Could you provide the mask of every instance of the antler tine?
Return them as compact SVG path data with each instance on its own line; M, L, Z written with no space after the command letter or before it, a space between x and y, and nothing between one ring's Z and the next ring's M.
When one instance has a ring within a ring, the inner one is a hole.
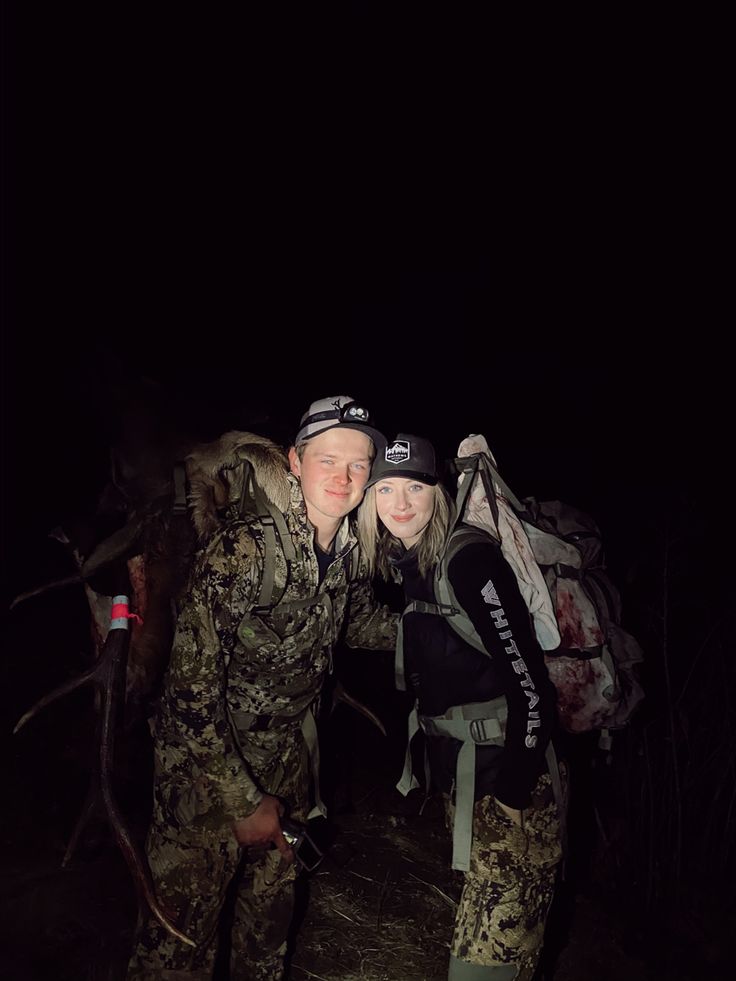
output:
M93 813L99 809L99 781L95 772L94 774L85 801L69 841L61 864L62 868L66 868L74 855L81 834Z
M81 813L68 844L62 864L65 868L74 853L80 836L90 817L99 806L100 797L115 838L131 873L140 895L161 925L179 940L191 946L196 944L171 922L157 900L149 868L133 839L118 807L113 793L111 776L114 757L116 724L118 715L118 707L124 699L129 633L128 629L110 628L98 662L78 677L62 685L38 701L16 724L14 732L18 731L47 705L90 682L94 683L101 695L100 715L97 728L99 756L92 774L90 787Z
M361 714L362 714L378 728L384 736L388 736L386 730L383 724L377 715L365 705L347 693L342 684L337 682L334 690L332 704L333 711L339 701L343 701Z
M104 664L100 661L79 676L63 684L44 696L21 717L14 728L13 734L15 734L44 708L58 699L91 681L104 670Z
M69 585L83 583L84 581L80 573L50 582L20 594L13 599L9 606L9 612L21 603L36 596L42 595L47 592L56 589Z
M196 944L171 922L157 900L149 867L132 837L115 799L112 784L111 774L114 758L114 749L118 706L124 694L129 632L124 629L111 629L105 642L104 657L106 667L101 710L101 735L99 747L99 781L104 807L117 844L121 851L140 894L159 923L176 938L191 946Z

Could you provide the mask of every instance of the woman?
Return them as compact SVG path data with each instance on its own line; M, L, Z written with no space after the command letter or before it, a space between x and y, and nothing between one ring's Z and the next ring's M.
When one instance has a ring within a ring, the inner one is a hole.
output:
M513 572L490 537L470 532L460 549L451 548L448 575L451 592L465 611L485 651L463 639L450 624L450 610L437 614L433 577L453 528L451 504L439 481L433 446L425 439L401 433L375 462L358 518L360 538L371 571L402 580L409 605L402 620L404 671L417 697L418 720L425 733L432 781L445 795L449 826L454 828L453 867L467 869L452 940L449 979L530 980L538 962L557 866L561 856L559 819L545 758L555 717L555 693ZM461 826L462 799L467 802L467 832Z

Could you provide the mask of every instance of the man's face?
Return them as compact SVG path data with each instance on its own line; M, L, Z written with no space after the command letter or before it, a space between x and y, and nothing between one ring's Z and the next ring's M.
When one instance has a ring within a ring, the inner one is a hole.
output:
M292 472L300 477L302 492L306 503L308 516L314 525L318 524L320 516L327 518L342 518L360 503L371 468L372 442L366 434L355 430L339 427L335 427L310 439L307 443L301 461L292 447L288 453Z

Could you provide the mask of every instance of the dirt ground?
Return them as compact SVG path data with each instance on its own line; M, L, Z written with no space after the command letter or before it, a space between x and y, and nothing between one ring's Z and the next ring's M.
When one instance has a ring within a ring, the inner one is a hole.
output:
M292 964L292 979L320 978L326 981L439 981L446 978L453 921L461 887L461 875L449 871L450 849L438 800L430 801L422 816L387 814L368 811L362 816L341 819L342 836L333 861L323 863L323 869L311 878L309 908L297 941ZM589 903L580 902L575 914L575 926L552 975L559 981L582 981L594 978L604 981L626 978L636 981L647 978L643 963L626 953L608 922Z
M449 868L450 847L439 798L431 797L420 814L421 792L402 798L393 787L401 769L406 702L401 695L386 696L391 660L370 661L370 680L361 693L386 719L389 737L383 737L362 718L341 705L325 735L325 780L334 805L331 824L314 827L315 838L332 842L319 869L302 879L290 967L290 981L435 981L446 977L451 932L461 881ZM95 721L90 693L80 692L48 710L16 736L3 739L3 805L0 830L0 977L9 981L123 981L136 915L136 897L131 878L103 820L92 821L69 868L60 868L65 848L86 793ZM678 936L654 931L642 920L640 897L608 871L605 856L561 888L549 923L547 981L644 981L651 978L681 981L728 976L718 950L708 957L699 925L688 922ZM3 709L11 723L41 694L80 668L73 655L64 656L41 678L34 658L7 656L4 663ZM145 834L150 785L144 746L119 788L120 802L139 841Z
M308 878L309 898L303 923L296 938L291 967L293 981L315 978L325 981L438 981L447 977L449 946L463 875L450 869L451 845L440 795L434 794L425 802L421 789L403 798L386 777L400 772L404 749L402 726L390 730L386 742L358 717L344 719L349 734L348 745L361 747L350 758L350 809L334 818L339 834L318 870ZM611 919L600 887L591 880L584 888L562 883L549 921L547 955L539 977L549 981L640 981L665 974L648 974L641 951L631 944L625 916Z
M461 885L460 875L449 870L449 844L439 798L431 797L422 811L420 791L405 800L391 787L391 773L398 761L398 744L389 749L362 719L347 726L356 739L338 767L345 778L345 760L349 759L349 786L338 785L338 814L330 826L318 821L312 831L317 841L331 844L318 870L302 878L290 977L295 981L312 978L330 981L432 981L446 977L452 923ZM15 744L10 775L14 792L1 837L3 872L0 900L3 957L2 978L19 981L122 981L136 915L135 893L126 867L115 849L103 820L94 821L85 835L79 853L66 870L61 868L66 839L84 795L84 766L78 755L81 741L87 740L91 711L77 716L64 740L52 739L60 721L51 715ZM610 921L599 893L577 895L571 922L552 946L562 948L554 977L559 981L616 981L648 978L642 961L627 953L620 933L621 924ZM44 783L29 780L31 757L43 762ZM134 833L144 835L144 812L133 807Z
M364 794L355 813L340 815L331 831L337 837L317 870L301 880L299 924L291 960L291 978L331 981L435 981L446 977L453 918L461 884L459 874L449 872L449 845L438 799L431 799L420 817L415 801L394 801L390 811L384 806L388 797L375 788L360 787ZM123 978L136 912L135 894L126 869L101 824L94 826L100 836L88 835L82 852L66 871L60 868L64 842L55 834L35 847L4 839L2 888L0 903L4 957L3 977L11 981L115 981ZM626 953L618 924L610 923L599 897L580 895L576 900L571 931L554 974L555 981L616 981L623 978L633 981L649 977L641 960Z

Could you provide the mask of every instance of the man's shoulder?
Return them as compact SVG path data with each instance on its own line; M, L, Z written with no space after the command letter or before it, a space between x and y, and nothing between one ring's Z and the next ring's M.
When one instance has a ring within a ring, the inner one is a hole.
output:
M211 566L215 564L245 561L252 563L259 560L262 553L263 529L262 523L258 517L249 515L226 521L210 537L204 544L200 553L200 566Z
M248 513L227 518L202 546L200 554L205 561L219 556L237 559L247 559L252 562L262 563L267 552L285 555L287 550L293 554L293 550L301 543L307 540L311 541L311 532L300 520L301 516L290 508L285 514L286 520L281 524L271 521L268 516ZM283 541L287 536L290 542Z

